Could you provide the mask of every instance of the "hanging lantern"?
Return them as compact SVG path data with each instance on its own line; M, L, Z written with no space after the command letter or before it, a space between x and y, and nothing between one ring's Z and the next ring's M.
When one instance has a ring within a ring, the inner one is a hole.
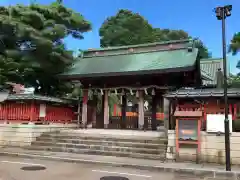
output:
M131 88L130 90L130 94L133 95L134 94Z
M102 89L100 89L101 94L103 97L104 94Z
M147 89L145 87L144 91L147 96L148 94Z
M139 91L137 89L136 94L137 99L139 96Z
M120 104L122 104L122 94L120 97Z
M92 94L92 90L90 88L88 91L88 97Z
M111 94L110 89L108 92L108 96L112 95Z
M118 93L116 88L115 91L115 95L119 94Z
M94 95L97 95L98 93L97 89L94 90Z
M123 88L122 91L123 96L125 93Z
M152 95L154 96L155 95L155 91L153 87L151 94Z

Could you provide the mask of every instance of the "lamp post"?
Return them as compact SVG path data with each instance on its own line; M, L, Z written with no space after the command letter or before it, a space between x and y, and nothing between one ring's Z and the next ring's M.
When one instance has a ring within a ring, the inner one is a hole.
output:
M228 105L227 86L228 88L227 79L227 68L226 49L226 44L225 25L225 19L230 16L231 16L232 5L228 5L224 6L215 8L215 11L217 19L222 21L222 42L223 60L224 86L224 93L225 111L225 119L224 123L225 129L225 149L226 167L226 171L231 171L230 149L230 145L229 128L229 121L228 116L229 110Z

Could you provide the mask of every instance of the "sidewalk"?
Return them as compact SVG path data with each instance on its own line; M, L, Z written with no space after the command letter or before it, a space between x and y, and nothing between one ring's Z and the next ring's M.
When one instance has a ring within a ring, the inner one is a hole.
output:
M183 174L191 174L200 176L223 177L233 177L237 178L240 177L240 166L233 166L231 172L225 172L225 166L210 164L181 163L177 162L161 162L157 160L136 159L132 158L125 157L103 156L98 155L76 154L72 153L56 152L41 151L29 150L24 150L20 148L1 148L0 155L3 156L16 156L26 158L46 159L50 160L70 162L79 163L91 163L103 165L108 165L120 167L124 167L142 169L151 170L155 170L167 172L171 172Z

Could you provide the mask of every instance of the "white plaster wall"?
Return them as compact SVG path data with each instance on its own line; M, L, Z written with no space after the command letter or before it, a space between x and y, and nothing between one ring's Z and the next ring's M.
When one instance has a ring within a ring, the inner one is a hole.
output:
M76 127L76 124L54 124L44 125L26 124L0 124L0 146L7 146L5 145L12 146L26 146L32 144L30 143L36 140L36 137L39 137L42 133L47 132L51 132L69 128L73 128Z

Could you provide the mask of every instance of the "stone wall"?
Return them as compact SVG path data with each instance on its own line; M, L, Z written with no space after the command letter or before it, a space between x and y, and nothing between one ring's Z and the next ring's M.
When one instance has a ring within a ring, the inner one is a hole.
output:
M202 140L201 149L201 153L199 157L201 162L224 164L225 162L225 141L224 134L220 136L219 136L215 134L210 134L205 132L201 132L201 142ZM236 132L234 132L230 135L231 151L231 156L232 164L240 164L240 133ZM176 151L175 130L168 130L168 145L167 152L166 156L168 160L176 160ZM189 148L183 147L185 148L180 148L180 151L178 160L183 161L189 160L192 161L196 161L196 157L197 153L195 148Z
M48 132L52 132L60 130L67 128L71 128L76 127L76 124L51 124L45 125L25 124L0 124L0 146L5 147L3 146L8 146L12 147L17 146L26 146L31 144L31 142L35 141L37 137L38 137L43 133Z

